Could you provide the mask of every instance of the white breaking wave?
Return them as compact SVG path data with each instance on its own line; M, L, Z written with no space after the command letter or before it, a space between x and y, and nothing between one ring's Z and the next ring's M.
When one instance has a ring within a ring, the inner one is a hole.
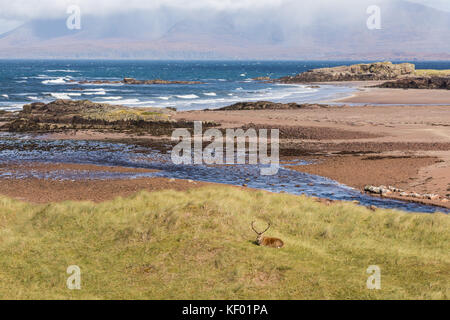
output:
M106 103L123 105L127 105L131 106L136 105L142 105L153 104L156 102L154 101L141 101L138 99L124 99L122 100L110 100L102 101L102 103Z
M0 110L11 111L17 111L22 109L23 105L21 104L15 104L11 106L0 106Z
M46 70L46 72L63 72L72 73L81 72L77 70L65 69L60 69L58 70Z
M28 96L27 98L30 100L39 100L39 98L35 96Z
M184 99L196 99L200 97L194 94L190 94L188 95L176 95L177 98Z
M87 91L91 91L89 92L83 92L83 95L89 95L87 96L94 95L106 95L106 91L103 89L99 89L97 90L85 90Z
M44 84L65 84L67 79L65 78L58 78L56 79L45 80L41 82Z
M165 100L169 100L170 98L170 96L160 96L162 97L158 97L158 99Z
M212 93L202 93L206 96L216 96L218 95L214 92L210 92Z
M119 96L112 96L110 97L102 97L102 99L117 100L123 99L123 97Z
M61 99L69 100L71 99L69 95L66 93L50 93L50 96L54 97L52 98Z
M7 99L9 99L9 96L6 94L2 94L1 96Z

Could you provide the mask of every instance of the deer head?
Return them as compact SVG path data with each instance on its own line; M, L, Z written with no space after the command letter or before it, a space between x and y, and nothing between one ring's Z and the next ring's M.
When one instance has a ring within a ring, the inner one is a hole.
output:
M253 221L251 225L251 226L253 230L257 235L257 240L255 241L259 244L257 245L261 245L261 244L263 237L262 235L269 230L271 226L269 222L268 226L263 232L259 232L255 229L254 224L255 222Z

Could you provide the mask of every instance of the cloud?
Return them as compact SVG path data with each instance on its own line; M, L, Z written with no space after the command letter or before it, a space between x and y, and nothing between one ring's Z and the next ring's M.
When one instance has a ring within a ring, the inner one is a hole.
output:
M157 10L162 8L179 9L183 10L187 12L208 10L212 12L225 11L229 12L246 11L257 11L275 12L296 3L300 11L291 13L304 17L304 13L312 10L316 12L322 8L329 7L351 8L353 3L354 5L362 0L321 0L309 1L287 0L57 0L59 1L51 0L0 0L0 18L11 20L25 20L38 18L42 19L51 18L60 18L65 16L67 8L71 5L78 5L84 14L99 16L115 14L128 11L139 10ZM450 5L448 0L406 0L444 9L450 9Z
M407 1L418 3L425 5L441 10L446 11L450 11L450 1L448 0L409 0Z
M72 5L78 5L83 16L98 17L109 20L110 25L118 22L119 17L127 14L131 16L135 13L140 16L141 22L144 14L151 23L145 22L143 28L151 25L154 30L148 30L149 33L165 30L183 19L188 19L205 22L215 19L232 24L237 28L243 30L247 28L261 28L262 24L273 30L279 30L279 34L293 32L318 20L329 21L336 22L336 16L344 16L344 23L350 22L345 19L365 18L365 10L361 11L361 3L374 4L381 1L394 2L394 0L326 0L303 1L295 0L57 0L13 0L0 0L0 33L7 31L17 26L19 20L23 22L35 19L55 19L68 17L67 8ZM414 2L437 4L446 2L450 0L408 0Z
M71 5L78 5L84 14L100 16L120 13L125 11L142 10L156 10L162 8L182 9L186 11L205 10L221 11L225 10L229 11L266 8L266 9L275 8L281 6L285 0L150 0L63 0L42 0L38 1L32 0L0 0L0 17L6 19L20 19L24 20L38 18L58 18L63 17L66 13L67 8Z
M292 17L308 18L308 14L314 13L318 14L321 9L333 7L349 10L363 0L321 0L309 1L287 0L57 0L59 1L51 0L0 0L0 19L11 20L21 20L57 18L65 17L67 9L70 5L79 5L83 14L98 16L105 16L117 14L129 11L157 11L161 9L168 10L181 10L187 14L198 11L214 13L219 12L269 12L275 14L287 7L292 8L299 8L295 12L290 12ZM450 10L450 5L448 0L406 0L444 9L446 8Z

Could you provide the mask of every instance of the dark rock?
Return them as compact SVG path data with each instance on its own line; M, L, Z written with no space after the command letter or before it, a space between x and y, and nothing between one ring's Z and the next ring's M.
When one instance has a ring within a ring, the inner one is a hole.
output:
M242 102L229 106L218 109L212 111L221 111L244 110L268 110L299 109L316 108L320 107L323 108L328 107L328 105L316 104L308 104L286 103L288 104L270 102L266 101L260 101L256 102Z
M139 80L132 78L125 78L121 81L99 80L90 81L86 80L80 81L72 80L69 82L77 82L80 84L121 84L121 83L129 85L146 85L169 84L200 84L203 82L195 81L173 81L157 79L149 80Z
M394 81L386 82L376 87L383 88L391 88L414 89L443 89L450 90L450 77L418 77L416 78L407 78L401 79Z

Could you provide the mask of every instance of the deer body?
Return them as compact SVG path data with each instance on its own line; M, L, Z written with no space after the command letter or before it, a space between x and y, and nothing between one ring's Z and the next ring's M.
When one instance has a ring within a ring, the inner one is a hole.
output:
M271 227L270 223L269 225L265 231L261 232L256 231L254 227L254 222L252 222L252 228L254 232L258 235L256 241L256 243L260 246L264 246L274 248L281 248L284 246L284 242L280 239L271 237L264 237L263 234Z

